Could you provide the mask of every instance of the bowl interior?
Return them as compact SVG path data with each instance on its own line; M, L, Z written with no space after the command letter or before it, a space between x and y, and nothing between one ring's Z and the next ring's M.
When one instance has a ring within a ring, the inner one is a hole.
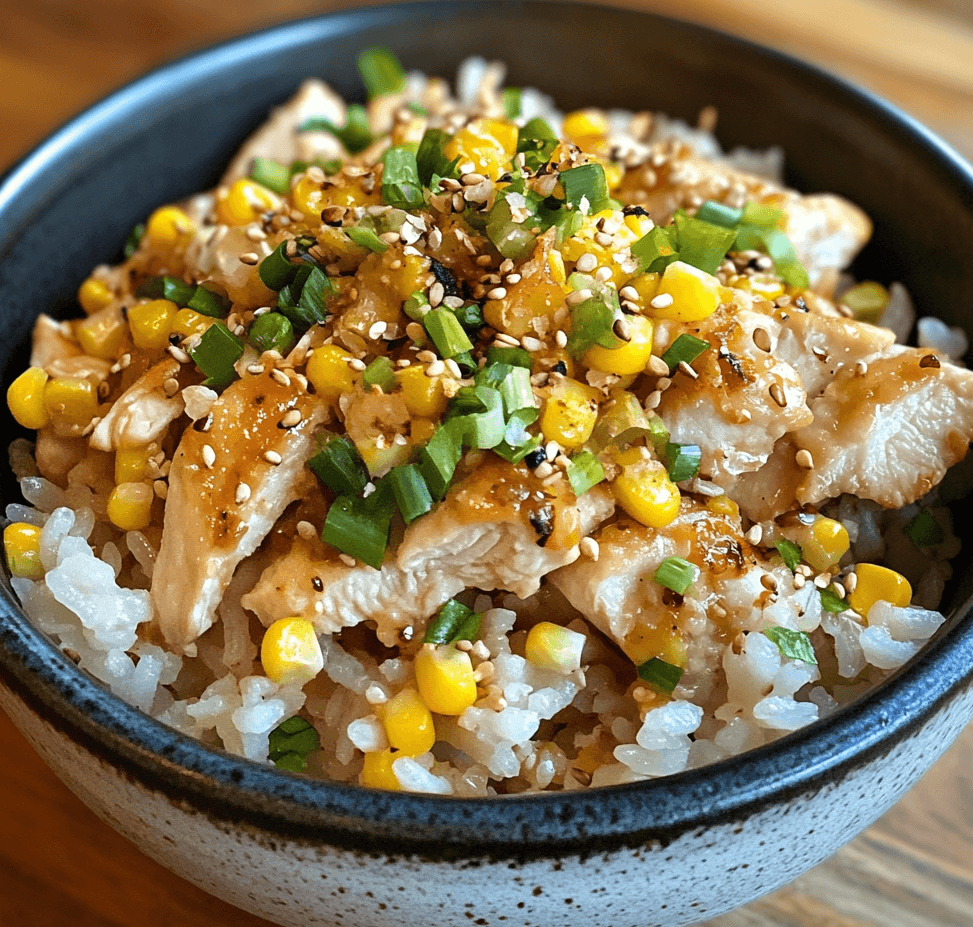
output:
M693 121L703 106L716 105L720 115L718 133L723 146L784 147L789 182L801 190L840 192L861 205L875 220L876 234L854 269L862 276L906 283L922 312L971 329L970 294L973 290L973 185L969 169L954 153L886 105L796 61L705 29L628 11L568 3L464 2L371 8L286 25L161 68L79 117L11 172L0 192L0 357L5 387L25 364L31 324L40 310L64 317L76 314L75 290L95 264L120 260L120 248L131 227L157 206L213 185L237 145L307 76L321 76L346 98L362 98L354 57L363 46L386 45L407 65L451 78L460 61L472 53L508 62L508 84L540 87L565 109L586 104L662 111ZM957 610L973 589L969 552L961 555L945 607ZM3 466L3 503L19 498L7 465ZM3 406L3 434L20 433ZM197 762L188 747L179 762ZM531 37L529 42L511 42L518 35Z

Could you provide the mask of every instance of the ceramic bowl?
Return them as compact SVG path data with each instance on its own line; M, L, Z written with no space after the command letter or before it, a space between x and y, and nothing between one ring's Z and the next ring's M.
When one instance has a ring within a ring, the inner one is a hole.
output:
M495 800L463 800L379 792L290 776L204 748L127 707L81 673L27 622L5 587L0 622L0 703L52 768L95 812L172 870L226 900L282 924L393 927L432 921L439 925L682 925L716 915L790 881L860 832L905 792L973 717L973 636L970 555L965 553L947 594L947 627L915 660L867 697L807 729L738 758L661 780L576 794L544 794ZM904 281L925 310L970 327L969 298L973 286L973 173L951 150L889 105L793 59L702 28L629 11L547 2L455 2L370 8L291 23L205 51L151 73L73 120L11 172L0 190L0 354L6 383L23 364L31 323L38 310L70 314L76 288L92 265L115 258L129 228L155 206L213 184L236 145L307 75L322 75L347 97L360 93L353 57L364 45L389 45L407 64L451 77L460 60L473 52L510 62L509 82L543 88L565 108L585 104L661 109L691 120L706 103L718 106L723 144L782 145L788 153L788 180L801 189L838 191L861 204L876 221L876 235L857 265L862 276ZM5 473L4 500L15 498L11 477Z

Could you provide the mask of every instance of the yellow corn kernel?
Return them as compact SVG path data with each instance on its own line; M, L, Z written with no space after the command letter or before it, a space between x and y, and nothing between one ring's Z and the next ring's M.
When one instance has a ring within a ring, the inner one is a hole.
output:
M15 420L23 427L36 430L45 427L51 419L45 404L45 388L49 377L42 367L30 367L13 381L7 391L7 404Z
M871 608L877 601L886 601L897 607L905 607L911 603L912 595L911 585L904 576L888 568L874 564L864 563L855 567L857 582L854 591L848 594L847 599L850 606L862 617L866 619Z
M88 277L81 285L77 295L78 301L85 312L90 315L103 309L113 301L114 296L110 288L103 282L92 277Z
M161 251L170 251L185 248L191 239L195 231L195 226L183 210L170 205L156 210L151 214L146 223L145 239L151 248Z
M679 629L669 622L663 622L657 625L637 624L625 638L622 648L627 656L638 666L655 656L672 665L686 667L688 653L687 646Z
M323 345L315 350L307 364L306 375L318 394L328 401L335 401L343 393L353 391L355 384L355 375L347 363L353 358L352 354L334 345Z
M726 494L723 494L718 496L708 497L706 504L707 509L713 513L719 515L732 519L739 519L740 512L738 504Z
M118 354L125 332L124 320L118 310L110 306L94 312L85 319L78 322L75 327L75 334L82 349L87 355L106 360L114 360Z
M173 323L178 312L178 307L171 300L159 299L137 305L128 310L127 316L133 342L137 348L147 350L162 350L167 346Z
M270 191L251 180L243 178L234 182L227 191L218 198L216 206L216 214L219 222L229 226L240 226L249 224L259 219L262 214L276 208L278 201Z
M36 580L42 578L45 572L40 556L41 528L27 523L12 523L4 529L3 538L7 564L12 575Z
M555 250L551 250L547 257L550 275L553 281L559 285L565 285L567 278L563 259L559 251Z
M178 311L173 318L170 329L170 334L177 334L185 338L193 335L202 334L212 325L219 321L212 317L204 315L188 308L178 309Z
M550 622L541 622L530 628L525 645L525 658L536 666L566 674L580 669L582 654L587 639L584 634Z
M56 377L48 380L44 388L44 406L51 419L55 424L76 426L87 425L97 413L98 407L97 393L93 384L87 379L68 377Z
M671 305L661 308L651 307L651 314L655 317L688 322L706 318L714 313L720 301L720 284L716 278L693 266L677 260L668 266L663 273L659 286L657 296L666 294L672 297Z
M552 389L545 403L540 422L540 427L546 441L557 441L562 447L573 449L581 446L589 439L597 419L599 391L570 378L565 378L557 383Z
M612 483L612 490L616 500L626 513L644 525L655 528L661 528L671 523L679 513L681 496L678 489L670 479L663 465L638 447L632 447L619 454L616 460L622 469Z
M417 686L420 696L431 711L445 715L459 716L476 701L477 693L472 664L469 655L451 645L439 646L425 643L415 656L414 667Z
M516 154L518 141L518 127L508 120L490 119L475 120L471 125L474 131L484 134L497 141L506 155L511 158Z
M261 644L261 661L264 672L269 679L281 685L295 684L303 685L316 677L324 667L323 654L312 622L299 616L276 620L266 631Z
M497 180L508 166L512 155L507 153L502 142L482 129L478 132L473 130L480 126L475 122L455 134L444 148L445 156L450 159L458 158L461 164L468 162L472 163L474 171L480 173L493 180Z
M294 207L309 217L319 218L321 211L325 205L324 199L320 183L316 183L305 175L301 175L293 185L291 191L291 202Z
M623 342L618 348L608 349L596 344L585 353L583 360L588 367L603 372L624 376L641 373L648 362L652 352L654 326L651 320L643 316L630 316L626 318L631 336L629 342Z
M416 418L411 421L410 432L411 445L419 446L424 445L431 439L437 428L437 422L426 419L420 418Z
M659 273L653 272L639 275L628 281L627 285L635 289L638 294L637 305L643 310L650 305L652 299L658 294L661 277Z
M396 791L401 791L401 786L392 768L392 763L397 757L391 750L387 749L382 751L366 753L362 770L359 777L359 783L364 786Z
M441 377L429 377L425 375L425 364L414 364L395 372L402 390L403 399L410 415L419 418L434 420L440 419L445 411L448 401Z
M390 747L404 756L418 756L431 750L436 740L436 734L433 717L426 704L414 689L406 688L393 697L382 707L382 720Z
M130 482L117 485L110 495L107 505L108 518L119 528L126 531L139 531L149 526L151 519L151 511L154 495L152 488L146 482Z
M596 150L604 145L609 133L609 123L604 113L595 109L582 109L570 113L565 116L563 122L563 134L572 142L584 150L589 151Z
M117 449L115 453L114 472L116 485L141 482L147 479L146 470L150 457L159 451L158 443Z
M816 571L821 572L830 569L838 564L841 559L850 549L850 540L848 532L843 524L833 519L822 516L816 519L807 532L801 547L804 560Z

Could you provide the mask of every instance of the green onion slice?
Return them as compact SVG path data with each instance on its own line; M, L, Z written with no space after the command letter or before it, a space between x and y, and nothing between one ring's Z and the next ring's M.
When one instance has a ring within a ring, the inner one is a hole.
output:
M382 197L385 204L407 210L416 209L424 205L422 186L419 175L416 154L405 146L392 146L383 154Z
M394 502L390 493L376 492L367 498L345 495L337 497L329 508L322 534L322 540L341 551L377 569L381 568L387 546Z
M708 200L700 206L695 215L697 219L729 229L735 229L741 223L743 211L723 204L716 201Z
M817 665L817 659L809 637L806 633L778 626L764 630L763 634L777 646L781 654L786 658L795 659L808 664Z
M268 312L257 317L252 324L248 334L248 341L261 352L275 350L283 356L289 352L295 340L293 325L284 315L274 312Z
M586 447L589 451L600 452L610 445L623 448L641 438L653 440L656 436L656 429L664 426L658 417L650 419L634 394L624 391L616 395L615 399L599 416ZM668 440L667 430L662 441Z
M518 445L513 444L506 440L495 446L491 450L505 460L513 464L519 463L531 453L541 447L543 440L542 435L529 435L525 443ZM507 434L511 430L508 424Z
M487 365L501 364L522 367L529 371L532 367L533 357L525 348L493 346L487 349Z
M287 195L290 191L291 172L289 166L280 163L269 159L259 157L254 159L249 176L254 181L280 195Z
M665 267L677 260L679 256L676 251L669 233L663 227L655 226L644 236L631 246L631 254L639 263L642 273L663 271Z
M368 95L370 98L403 90L407 82L405 71L395 55L388 48L372 47L361 51L357 60L357 66Z
M528 257L533 249L537 235L545 225L532 214L520 222L514 220L512 209L503 190L497 197L487 217L485 232L490 241L504 257L515 261L519 261ZM528 210L533 205L530 200L526 200Z
M430 187L434 177L445 178L454 176L459 159L449 159L445 153L445 148L452 136L443 130L439 129L427 129L420 142L416 155L418 174L423 186Z
M607 181L602 165L596 162L583 165L560 172L560 180L565 190L566 202L585 215L590 215L608 208L611 202Z
M388 250L389 244L381 240L373 229L363 226L346 228L344 231L353 242L374 252L381 254Z
M559 142L558 138L547 122L539 117L535 117L527 122L519 131L518 135L517 152L525 155L525 165L530 171L535 171L548 162Z
M135 290L135 295L141 298L169 300L181 308L186 308L197 290L196 284L188 283L179 278L168 276L153 276L145 279Z
M461 431L463 445L477 449L491 449L504 441L506 433L506 423L503 412L503 400L499 391L486 387L474 386L461 388L453 400L448 414L450 422ZM466 411L474 407L477 411Z
M689 588L696 580L699 574L699 568L681 557L674 556L664 559L657 569L654 578L655 582L683 596Z
M521 88L513 87L504 87L502 93L502 104L506 117L512 120L520 117L522 108L522 92Z
M802 550L798 544L786 538L782 538L777 541L776 547L786 566L793 572L797 569L801 562L803 557Z
M451 644L461 640L475 640L479 633L482 616L456 600L452 599L444 604L427 628L423 642L438 645Z
M612 330L617 308L601 294L596 294L570 308L572 331L568 337L567 350L574 357L579 357L595 344L610 348L615 346L616 342ZM617 303L617 294L612 288L607 291L613 294Z
M580 496L593 487L606 479L606 474L598 458L589 451L580 451L572 457L567 470L567 476L572 489L576 496Z
M336 494L353 496L362 492L369 481L369 473L353 440L348 435L328 435L323 441L319 438L320 451L308 461L308 465L323 484Z
M941 544L945 539L945 534L942 527L936 520L931 511L927 509L922 509L906 525L903 530L906 535L917 548L925 548Z
M664 452L664 462L670 478L674 483L695 478L699 473L701 458L701 448L696 445L667 442Z
M368 365L363 373L363 383L366 388L377 386L386 394L390 394L395 387L397 382L392 361L389 357L383 355L377 357Z
M358 154L373 142L367 110L360 104L350 104L346 110L346 122L344 127L339 127L325 117L313 117L307 120L298 128L298 132L319 131L325 131L335 136L350 154ZM285 193L289 192L290 184L288 179L287 189L281 192Z
M437 429L430 440L419 452L419 467L433 498L439 500L443 498L454 474L457 465L462 455L463 426L451 421L447 421Z
M133 227L125 241L123 248L123 254L126 259L130 258L138 248L146 229L145 223L138 223Z
M281 242L273 252L262 260L258 267L258 273L263 283L271 290L279 291L291 281L297 273L298 267L287 258L284 253L286 242Z
M732 245L736 236L735 230L707 222L677 211L673 221L677 231L679 250L679 259L711 275L715 275L727 252Z
M207 378L203 385L219 388L228 385L236 376L235 365L244 352L244 343L229 331L223 323L217 322L206 330L197 346L189 351L193 360Z
M385 479L390 481L396 502L406 524L410 524L417 518L431 510L434 504L432 497L418 466L414 464L405 464L393 468Z
M473 345L456 316L448 309L440 307L431 310L423 316L422 320L427 332L443 358L451 358L472 350Z
M299 327L306 328L326 321L328 317L327 303L336 292L334 285L321 268L315 265L304 265L299 267L293 280L279 291L278 310Z
M638 676L646 682L666 694L671 694L678 684L684 672L682 668L666 662L657 657L653 657L638 667Z
M690 364L711 347L709 342L688 334L680 334L662 356L662 360L668 365L670 371L674 371L681 362Z
M300 772L304 770L308 756L320 748L320 738L315 728L302 718L295 716L281 723L269 734L269 758L280 769L292 772Z
M201 285L196 288L193 295L188 302L188 308L202 315L217 318L226 318L232 305L229 299Z

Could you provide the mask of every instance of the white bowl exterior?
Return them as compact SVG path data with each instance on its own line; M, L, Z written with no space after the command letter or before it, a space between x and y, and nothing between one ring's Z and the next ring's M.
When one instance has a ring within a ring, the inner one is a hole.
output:
M471 924L547 927L621 927L628 922L643 927L679 927L730 910L788 882L834 852L889 808L952 742L973 714L973 691L967 690L940 706L925 724L894 744L886 755L874 756L842 778L741 816L702 827L669 842L579 856L537 860L487 859L455 863L346 850L310 840L285 837L224 820L153 789L95 755L41 718L10 691L0 684L0 704L52 769L97 815L136 844L143 852L198 886L242 908L287 927L410 927L432 921L439 927L467 927Z

